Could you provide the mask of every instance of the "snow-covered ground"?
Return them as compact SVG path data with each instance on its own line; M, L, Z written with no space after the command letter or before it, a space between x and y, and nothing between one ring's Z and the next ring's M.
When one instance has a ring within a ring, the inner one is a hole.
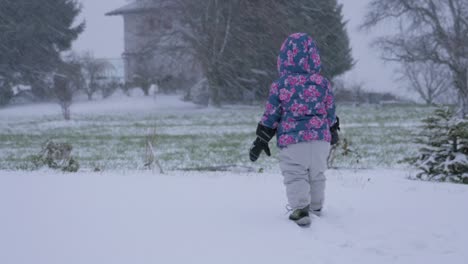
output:
M108 99L88 101L80 99L71 106L72 121L62 120L60 107L56 104L48 103L12 106L0 109L0 170L35 169L33 156L39 153L45 141L50 140L70 143L73 147L72 153L80 163L83 169L121 169L128 170L142 168L145 163L145 144L148 134L156 131L156 151L164 168L168 170L181 170L220 165L229 165L252 166L246 153L255 136L255 129L263 110L262 103L255 106L225 106L221 108L203 108L188 102L181 101L180 96L172 95L142 96L141 91L135 90L130 97L118 93ZM366 105L356 106L339 104L338 113L342 122L341 138L347 140L349 149L338 152L334 165L341 168L381 168L406 167L398 162L414 154L413 134L417 132L420 121L434 109L426 107L411 105ZM261 160L256 165L267 170L273 167L271 161L266 162ZM274 158L277 153L276 148L272 148Z
M248 159L247 151L254 137L254 131L262 110L261 106L253 107L231 106L220 109L204 108L180 100L178 96L145 97L140 95L116 96L104 100L78 101L72 105L72 121L63 121L57 104L37 104L16 106L0 109L0 264L73 264L224 263L307 263L328 264L357 263L361 264L414 263L468 263L468 254L465 248L468 243L468 186L414 181L408 180L409 173L406 165L396 163L416 150L410 142L419 122L433 109L416 106L339 106L338 112L342 121L341 137L347 138L352 154L337 156L336 165L345 169L329 171L326 208L323 217L314 219L310 228L302 229L287 220L285 195L277 160L277 149L272 147L273 158L263 157L253 165ZM73 153L81 165L80 173L66 174L32 167L32 155L37 154L46 138L73 144ZM156 149L159 160L168 174L160 175L143 170L146 134L153 129L157 130ZM196 170L219 165L235 165L263 173L208 172L181 172L181 170ZM351 168L375 168L366 170L355 170Z
M465 264L468 260L466 248L468 241L468 186L451 184L437 184L407 180L405 170L328 170L327 202L324 216L314 219L310 228L302 229L287 220L284 191L280 173L253 174L172 172L162 175L139 171L65 174L48 171L22 172L0 171L0 264L70 264L187 263L214 264L263 263L267 264L302 263L330 264L353 263L365 264L406 263L435 263Z
M150 113L158 112L167 113L182 111L188 111L200 109L200 107L192 103L181 101L180 96L174 95L148 96L143 96L135 91L133 96L126 96L121 94L117 94L109 98L102 100L95 100L91 101L85 100L74 102L71 106L72 119L76 115L89 115L97 114L101 115L110 114L117 115L115 114ZM12 106L4 109L0 109L0 121L22 117L38 117L60 115L62 111L58 103L37 103L33 104Z

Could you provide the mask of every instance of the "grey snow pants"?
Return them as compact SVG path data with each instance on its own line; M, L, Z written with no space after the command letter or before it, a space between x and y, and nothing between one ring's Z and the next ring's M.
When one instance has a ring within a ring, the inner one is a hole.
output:
M303 208L310 204L310 210L317 210L322 208L324 202L325 190L325 185L326 179L324 174L327 168L327 159L330 149L330 143L325 141L313 141L311 142L304 142L293 144L281 149L279 156L280 160L280 166L284 179L284 183L286 187L286 192L289 205L292 209L296 209Z

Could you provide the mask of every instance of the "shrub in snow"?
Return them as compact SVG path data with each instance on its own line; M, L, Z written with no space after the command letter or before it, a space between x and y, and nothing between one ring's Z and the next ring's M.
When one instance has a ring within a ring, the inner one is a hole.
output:
M40 154L33 158L35 165L38 167L46 166L53 169L59 169L63 171L70 172L77 172L79 169L79 163L71 156L71 152L73 148L71 144L65 143L56 143L52 141L48 141L44 146Z
M188 94L185 95L185 99L188 100L192 101L194 103L199 105L208 106L210 97L209 95L209 91L208 80L205 78L203 78L188 90Z
M436 110L432 116L423 120L424 125L422 130L417 137L415 142L421 145L417 157L408 159L410 163L418 168L421 171L415 176L419 179L434 181L447 181L468 184L468 119L458 119L451 110L447 108L441 108Z
M125 86L116 79L117 78L112 78L111 80L103 84L101 88L102 98L108 98L113 95L116 91L117 89L122 88Z
M347 138L343 138L336 144L331 147L327 162L329 168L333 168L334 167L334 163L337 156L341 156L345 159L349 160L351 163L356 162L354 163L359 164L361 157L361 156L354 148L351 143Z
M146 149L145 168L152 169L153 169L155 164L158 168L160 173L164 175L164 171L162 167L156 154L154 146L155 146L156 138L157 134L155 128L153 131L147 134L146 139Z

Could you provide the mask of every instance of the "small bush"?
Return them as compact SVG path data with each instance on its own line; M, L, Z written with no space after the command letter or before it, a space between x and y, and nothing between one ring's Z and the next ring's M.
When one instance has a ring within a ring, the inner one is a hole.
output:
M415 142L420 145L418 156L408 159L409 163L421 171L416 176L418 179L432 181L447 181L468 184L468 120L455 117L453 112L448 108L440 108L435 111L433 115L423 120L423 130L416 138Z
M32 156L31 158L35 166L39 168L40 167L46 166L53 169L57 169L61 170L65 172L77 172L80 168L78 161L71 156L71 152L73 148L71 144L65 143L56 143L52 141L48 141L44 146L40 154Z

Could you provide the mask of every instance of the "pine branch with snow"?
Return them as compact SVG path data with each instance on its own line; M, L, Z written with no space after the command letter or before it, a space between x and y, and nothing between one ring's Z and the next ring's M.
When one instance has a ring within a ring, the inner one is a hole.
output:
M455 117L453 111L448 108L438 108L432 116L423 120L423 129L419 134L415 141L420 147L417 157L409 159L410 163L421 171L415 176L419 179L431 181L445 181L461 183L468 183L468 120Z

